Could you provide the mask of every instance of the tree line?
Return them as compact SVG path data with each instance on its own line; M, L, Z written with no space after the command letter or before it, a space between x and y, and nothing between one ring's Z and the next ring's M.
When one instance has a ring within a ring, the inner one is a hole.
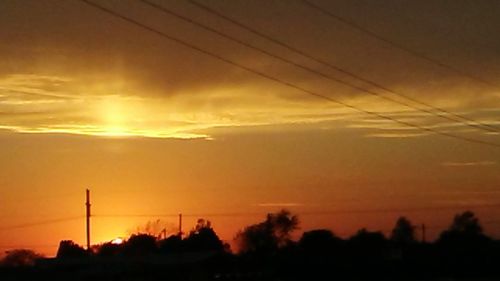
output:
M192 230L184 237L178 234L162 238L146 233L135 233L120 244L110 242L97 245L88 250L70 240L61 241L56 258L57 260L78 259L92 259L158 257L186 253L211 253L214 260L221 261L213 266L238 271L258 270L286 276L309 278L311 274L322 274L335 269L339 276L397 273L418 276L427 274L440 276L476 274L480 272L487 274L494 274L500 259L500 242L485 234L479 220L472 211L467 211L455 215L449 227L442 232L435 241L429 242L420 241L416 238L415 227L407 217L399 217L391 233L387 237L381 232L361 229L348 238L343 239L328 229L317 229L304 232L298 240L292 240L292 233L299 229L299 217L286 210L267 215L263 221L243 228L235 236L234 241L237 248L232 252L229 246L219 238L209 221L200 219ZM10 252L3 260L3 265L28 265L40 256L26 249Z

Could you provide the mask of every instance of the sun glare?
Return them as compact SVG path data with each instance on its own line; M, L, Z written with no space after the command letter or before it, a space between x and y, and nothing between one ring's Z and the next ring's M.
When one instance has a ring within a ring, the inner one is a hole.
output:
M103 124L102 124L106 129L106 134L113 135L122 135L126 130L125 126L127 122L127 112L124 108L123 102L119 96L110 96L105 99L102 103L101 108L101 116Z
M121 238L116 238L112 240L111 243L112 244L119 245L123 243L125 241Z

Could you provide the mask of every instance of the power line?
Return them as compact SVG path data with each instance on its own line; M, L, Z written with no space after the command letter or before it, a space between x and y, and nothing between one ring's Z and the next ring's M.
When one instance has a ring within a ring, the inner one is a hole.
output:
M351 210L345 209L325 211L314 211L296 212L300 215L305 216L330 215L378 213L395 213L428 212L458 210L483 209L488 208L500 208L500 203L496 204L482 204L474 205L452 206L444 206L405 208L369 209L365 209ZM223 212L219 213L183 213L183 217L209 218L210 217L244 217L265 216L267 212ZM178 214L171 213L131 214L100 214L98 213L93 215L93 217L100 218L120 218L143 217L151 218L152 217L178 217Z
M72 217L67 217L54 219L41 221L34 222L9 226L4 227L0 227L0 231L1 231L26 228L44 225L54 224L57 223L69 221L76 220L83 218L83 216L76 216Z
M481 144L490 146L500 148L500 144L492 143L476 139L468 138L439 131L429 128L417 125L375 112L369 111L330 97L301 87L291 83L246 66L209 51L183 40L165 33L147 25L139 22L131 18L95 3L88 0L80 0L81 2L86 4L101 11L130 23L155 34L175 42L179 44L219 60L267 79L305 93L348 108L383 119L389 120L406 126L452 138L459 139L467 142ZM367 90L354 85L349 85L352 87L366 92Z
M327 215L332 214L351 214L374 213L397 213L430 212L438 211L461 210L475 209L492 208L500 208L500 203L498 204L491 204L475 205L453 206L449 206L421 207L410 208L378 209L342 210L333 211L317 212L305 212L301 215L312 215L323 214Z
M498 129L488 124L485 124L464 116L432 105L407 95L399 93L379 83L361 76L322 59L314 56L302 50L266 34L239 21L194 0L189 0L190 3L202 9L207 12L212 14L256 35L266 39L293 52L330 68L336 71L381 89L392 94L408 100L420 105L430 108L431 110L415 107L380 95L381 94L374 94L379 97L398 103L416 110L440 117L454 122L458 122L464 125L490 132L500 132ZM157 4L155 4L147 0L141 0L149 5L162 10L167 13L179 18L185 19L185 17L179 15ZM194 24L201 25L189 19L187 20ZM437 114L430 110L441 112L441 114ZM448 115L455 117L456 118L449 117ZM203 28L207 29L204 25Z
M427 61L431 63L452 71L463 76L494 88L496 89L498 86L486 80L476 76L452 66L430 57L418 51L416 51L400 44L384 37L354 22L349 20L319 6L308 0L301 0L300 2L306 6L318 11L323 14L348 26L368 35L389 45L393 47L404 51L414 56Z
M0 249L8 250L9 249L17 249L42 248L52 248L57 247L60 245L52 244L34 244L32 245L0 245Z
M178 214L123 214L102 214L96 214L92 217L101 218L130 218L135 217L139 218L143 217L150 218L154 217L159 218L165 218L167 217L176 218L180 215ZM182 217L193 217L197 218L208 217L234 217L255 216L260 216L265 213L209 213L203 214L199 213L185 214L183 212Z

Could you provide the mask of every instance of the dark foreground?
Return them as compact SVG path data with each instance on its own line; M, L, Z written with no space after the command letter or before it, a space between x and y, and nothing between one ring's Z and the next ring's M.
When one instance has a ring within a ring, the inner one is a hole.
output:
M436 242L415 241L414 227L405 217L399 218L389 240L380 232L373 232L362 229L348 239L337 238L330 230L315 230L304 232L299 242L290 240L290 232L297 228L298 220L287 211L282 211L276 214L269 214L263 222L247 227L237 235L241 254L233 255L218 237L208 221L200 220L189 236L173 235L168 238L160 239L149 234L134 234L122 244L105 243L87 250L71 241L61 241L56 259L42 259L31 251L22 250L10 252L3 260L4 267L0 267L0 281L47 280L55 281L104 280L108 281L159 280L191 280L195 281L214 280L326 280L357 281L365 280L408 281L483 281L500 280L500 241L484 235L478 220L472 212L467 211L455 217L449 229L442 232Z
M166 259L162 257L154 257L131 259L102 259L70 260L62 261L54 259L43 260L31 267L24 267L0 268L0 280L6 281L35 280L70 281L88 280L105 281L118 280L128 281L143 280L220 280L380 280L451 281L456 280L473 281L481 281L500 280L500 269L497 262L485 260L443 260L438 257L416 260L389 259L381 260L366 260L332 259L327 257L313 256L299 258L291 254L286 254L274 256L260 257L253 256L239 257L227 254L223 254L190 261L184 257L171 257Z

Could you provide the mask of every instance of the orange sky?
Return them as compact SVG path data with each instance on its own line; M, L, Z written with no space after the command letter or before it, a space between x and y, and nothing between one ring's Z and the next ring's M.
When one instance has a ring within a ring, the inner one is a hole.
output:
M473 206L490 234L500 238L500 226L493 220L500 215L500 207L484 207L500 203L500 152L498 147L476 144L442 136L371 116L304 94L176 44L75 1L5 1L0 3L0 100L0 248L31 247L51 256L60 239L71 239L84 245L84 189L92 189L93 214L92 237L96 243L128 235L132 229L158 217L105 217L111 215L146 215L186 213L184 230L190 230L199 214L210 220L222 238L230 241L238 229L264 218L264 214L285 207L300 215L302 230L325 227L345 236L364 226L389 231L398 215L406 215L416 224L427 223L431 237L448 224L454 213ZM321 58L406 95L500 129L500 85L500 56L500 39L496 35L500 20L492 1L479 1L473 6L463 1L446 10L447 1L429 3L389 1L377 4L371 1L314 1L385 36L491 82L485 85L407 54L293 2L208 1L204 3ZM499 133L489 133L402 106L329 81L230 42L133 1L105 1L99 3L239 63L369 111L448 134L500 144ZM345 77L217 19L184 1L158 3L277 54L340 78ZM19 228L25 224L71 217L76 220ZM167 224L176 226L177 217L163 217ZM366 88L365 84L348 80Z

